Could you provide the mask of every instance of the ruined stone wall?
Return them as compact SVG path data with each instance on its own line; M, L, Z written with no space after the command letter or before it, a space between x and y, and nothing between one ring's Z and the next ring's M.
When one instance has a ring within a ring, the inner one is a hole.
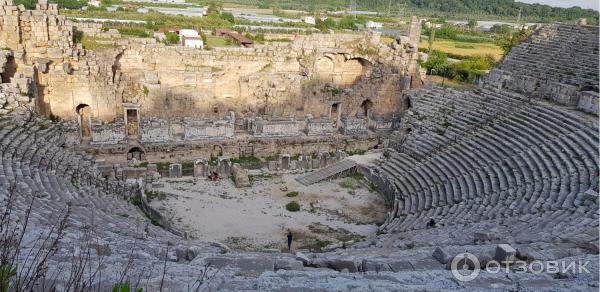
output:
M123 104L135 104L143 117L154 117L166 120L185 117L203 118L228 115L231 110L241 119L247 116L284 117L296 116L302 118L309 114L317 118L329 118L331 104L338 103L343 116L352 117L364 111L359 108L364 101L370 100L373 114L387 116L398 109L397 99L403 89L399 81L401 76L416 76L416 47L409 43L382 44L377 34L355 34L341 35L319 34L297 37L292 43L276 43L250 48L219 48L209 51L173 46L166 46L151 39L130 38L126 39L101 40L94 50L87 50L73 43L74 27L90 36L99 36L104 33L97 23L72 23L59 15L55 5L40 2L36 10L26 10L4 0L2 7L2 26L0 32L0 43L13 51L19 62L19 71L26 66L34 66L37 70L33 76L37 85L37 101L40 112L67 120L77 120L77 106L89 105L94 121L110 122L123 116Z
M552 100L558 103L570 106L577 106L580 110L592 113L597 113L598 99L599 81L599 70L597 61L599 57L599 32L597 27L574 25L552 24L545 25L538 29L527 39L512 49L502 62L487 75L485 81L486 85L518 92L532 97Z
M409 36L383 44L378 33L350 34L317 34L295 37L292 42L275 42L250 48L217 48L209 50L164 45L151 38L123 38L92 23L73 23L58 15L57 6L40 1L36 10L26 10L8 0L1 0L0 46L7 47L6 55L14 59L14 71L8 79L37 104L36 108L40 113L79 124L79 130L73 136L81 135L81 141L93 147L104 147L112 145L115 150L124 145L174 143L221 139L243 140L244 134L265 137L322 136L338 133L343 126L349 128L340 132L351 134L390 131L402 110L401 91L422 81L417 61L417 48ZM74 43L73 36L77 31L95 37L93 46L86 48ZM256 121L251 127L246 121Z

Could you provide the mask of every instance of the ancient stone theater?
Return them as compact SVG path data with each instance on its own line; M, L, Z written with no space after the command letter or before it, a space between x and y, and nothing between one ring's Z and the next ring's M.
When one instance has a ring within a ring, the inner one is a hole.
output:
M126 37L99 24L73 21L60 14L56 5L40 0L34 11L0 0L0 210L0 271L16 269L14 274L0 272L0 288L10 282L14 291L110 291L116 288L149 291L266 291L541 290L590 291L598 289L599 234L598 157L599 28L585 25L543 24L515 48L472 89L464 89L430 82L419 64L420 19L413 17L402 36L386 42L378 32L297 35L289 42L268 42L249 48L225 47L206 50L164 44L152 38ZM75 41L80 34L97 39L93 49ZM256 232L224 240L218 236L230 232ZM288 232L295 234L292 248L283 245ZM275 236L282 246L267 241ZM367 220L381 213L381 221Z

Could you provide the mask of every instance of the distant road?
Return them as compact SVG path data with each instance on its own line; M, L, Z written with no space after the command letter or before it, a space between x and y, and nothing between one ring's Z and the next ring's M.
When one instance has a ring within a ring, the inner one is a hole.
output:
M133 23L144 24L148 22L141 20L131 20L115 19L97 18L93 18L73 17L67 16L68 19L71 19L79 21L99 22L104 23L102 22L107 22L126 23Z

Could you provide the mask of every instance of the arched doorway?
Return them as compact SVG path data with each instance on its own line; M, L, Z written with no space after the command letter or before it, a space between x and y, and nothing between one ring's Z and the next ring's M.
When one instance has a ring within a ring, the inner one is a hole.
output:
M404 101L404 109L407 110L411 109L412 107L412 102L410 98L408 97L406 97Z
M17 69L17 65L16 64L15 59L12 55L7 58L7 62L5 65L4 72L0 74L1 79L2 83L10 83L10 79L15 75Z
M361 105L362 113L365 117L365 118L369 119L371 115L371 112L373 108L373 102L367 99L368 100L364 100Z
M331 105L329 114L330 120L333 126L333 127L337 129L338 127L341 116L341 104L340 102L336 102Z
M334 63L333 59L327 56L324 56L316 60L315 67L319 81L324 82L333 82L333 75L335 66Z
M341 84L338 85L347 86L352 86L358 82L362 77L368 74L371 69L372 64L368 60L361 58L353 58L344 61L341 65L340 71L342 72Z
M78 120L80 129L80 134L81 138L87 138L91 137L91 107L86 104L81 104L76 107L76 111L78 116Z
M130 161L134 159L138 161L141 161L145 159L145 154L143 150L139 147L132 147L127 153L127 160Z

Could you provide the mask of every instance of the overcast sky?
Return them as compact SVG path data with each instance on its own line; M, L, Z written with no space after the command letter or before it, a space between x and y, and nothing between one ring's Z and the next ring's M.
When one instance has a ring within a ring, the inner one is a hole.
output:
M549 5L554 6L563 7L567 7L578 6L584 8L589 8L599 10L599 0L518 0L519 2L532 3L540 3Z

